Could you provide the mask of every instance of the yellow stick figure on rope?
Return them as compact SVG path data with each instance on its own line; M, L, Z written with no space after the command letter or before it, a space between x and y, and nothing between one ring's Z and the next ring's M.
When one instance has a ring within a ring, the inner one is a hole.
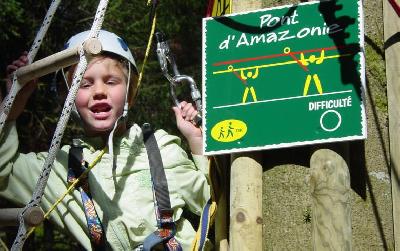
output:
M300 53L300 60L295 57L291 52L289 47L284 48L284 53L289 55L296 60L299 65L307 72L310 70L306 67L311 63L320 64L322 64L325 58L325 51L322 49L319 57L314 56L316 55L312 55L307 59L306 59L303 52ZM303 96L307 96L311 80L313 80L319 94L323 94L323 90L321 82L319 78L318 74L307 74L305 82L303 92Z
M252 78L250 79L255 79L258 77L259 73L259 69L257 67L255 72L249 71L245 74L243 68L241 71L240 76L237 72L233 71L233 67L231 64L228 68L228 70L231 70L235 75L235 76L239 78L246 87L245 88L242 99L242 103L246 103L249 92L250 91L252 98L254 102L257 102L257 98L255 90L253 86L250 86L249 88L248 84L247 79Z

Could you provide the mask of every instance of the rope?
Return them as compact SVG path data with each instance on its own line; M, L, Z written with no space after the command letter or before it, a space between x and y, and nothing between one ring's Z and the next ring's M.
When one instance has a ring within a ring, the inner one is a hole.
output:
M71 191L75 189L76 185L84 178L87 176L87 175L95 166L101 159L102 157L105 153L107 149L107 147L105 147L93 161L94 162L90 163L87 169L72 183L64 193L49 209L44 215L44 218L47 219L50 215L50 214L64 199L67 195L71 193ZM30 230L27 234L27 239L32 233L36 227L34 227L30 229Z
M29 51L27 56L28 60L28 64L32 63L40 47L44 37L47 32L48 28L50 25L53 17L61 0L53 0L47 12L43 22L39 30ZM12 86L9 92L1 106L2 107L1 111L0 120L0 135L2 131L17 94L22 87L19 83L14 71L12 82Z
M72 85L70 89L54 134L51 143L48 155L44 163L43 168L36 185L31 201L23 209L19 216L20 223L17 236L11 249L13 251L22 250L22 247L27 237L27 230L24 221L23 216L28 208L39 205L53 165L57 153L59 149L64 132L71 113L73 104L83 76L87 66L87 61L83 47L81 47L79 51L80 57L80 62L78 63L77 70L74 75ZM108 4L108 0L101 0L98 6L93 24L89 34L89 38L94 38L98 37L99 31L102 25L104 18L106 8Z
M151 46L153 39L155 30L156 22L156 13L154 9L154 15L152 21L152 25L148 41L145 55L141 69L141 70L139 74L137 85L136 98L138 95L139 89L142 81L144 70L150 52ZM149 5L151 1L152 0L148 0L147 6L148 5Z

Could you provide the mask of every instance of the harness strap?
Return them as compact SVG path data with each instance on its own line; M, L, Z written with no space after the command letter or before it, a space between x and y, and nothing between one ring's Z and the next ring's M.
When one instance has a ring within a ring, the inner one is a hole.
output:
M153 185L153 189L155 197L155 207L158 229L147 237L144 241L143 246L143 251L150 251L154 247L160 244L163 244L165 250L172 251L181 251L182 247L174 237L176 230L175 222L173 220L173 210L171 206L168 186L160 151L155 138L153 129L151 128L150 124L146 123L142 125L143 137L147 152L149 161L150 169Z
M103 228L100 220L97 214L91 195L87 176L86 176L77 184L76 189L80 191L82 200L83 207L88 227L89 235L93 250L100 251L105 250L105 241ZM81 176L83 172L87 169L87 162L83 158L83 148L78 142L74 142L71 147L69 151L68 164L68 174L67 179L68 183L73 183L77 178Z

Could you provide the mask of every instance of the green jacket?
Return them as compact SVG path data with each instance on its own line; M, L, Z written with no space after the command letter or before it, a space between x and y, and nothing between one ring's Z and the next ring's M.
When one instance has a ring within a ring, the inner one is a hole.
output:
M143 242L148 235L157 229L155 214L151 179L147 153L143 141L143 136L140 127L135 124L121 137L114 137L114 157L117 163L114 172L112 166L112 157L106 152L101 160L92 170L89 175L90 190L96 209L104 228L108 245L115 250L131 250ZM169 187L171 206L174 210L174 216L177 226L176 238L181 244L184 250L188 250L195 235L195 231L188 220L182 217L184 207L196 214L200 215L203 206L209 198L210 190L207 180L207 160L205 156L193 155L194 164L180 146L180 138L170 135L159 129L155 134L160 150ZM0 139L0 195L18 204L25 204L29 201L46 157L48 153L33 153L23 154L18 152L18 137L14 121L10 122L4 129ZM69 232L87 249L91 249L80 193L76 190L61 202L50 216L50 220L63 229ZM67 181L68 153L70 146L63 146L58 153L41 202L42 209L46 212L51 206L66 190L68 186ZM101 150L101 138L89 138L84 140L83 158L91 164Z

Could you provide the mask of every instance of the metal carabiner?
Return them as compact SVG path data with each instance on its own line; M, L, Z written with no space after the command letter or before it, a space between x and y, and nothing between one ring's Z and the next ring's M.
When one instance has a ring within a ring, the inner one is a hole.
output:
M175 105L178 107L180 106L180 102L176 95L175 89L178 83L184 82L188 82L191 90L191 97L196 106L198 113L194 120L194 123L199 126L202 120L201 113L202 105L201 100L201 96L200 92L197 87L195 82L192 77L185 75L181 75L178 69L174 58L171 52L168 44L163 33L158 30L155 35L157 42L157 54L160 65L163 75L167 78L170 83L170 91L171 97ZM173 77L169 72L168 66L172 67Z
M163 75L167 78L169 82L173 82L173 78L169 73L168 65L170 65L172 68L174 75L180 75L173 56L171 53L170 48L167 42L163 33L159 31L155 32L155 37L157 41L157 50L156 50L161 69L163 73Z
M201 96L200 92L197 88L196 84L192 77L185 75L177 75L173 77L174 83L171 87L171 95L176 105L179 107L179 103L180 103L176 96L175 92L174 87L176 87L176 83L180 83L185 81L188 82L191 90L191 97L197 109L198 113L194 119L193 120L196 125L200 126L202 122L201 110L202 110Z

